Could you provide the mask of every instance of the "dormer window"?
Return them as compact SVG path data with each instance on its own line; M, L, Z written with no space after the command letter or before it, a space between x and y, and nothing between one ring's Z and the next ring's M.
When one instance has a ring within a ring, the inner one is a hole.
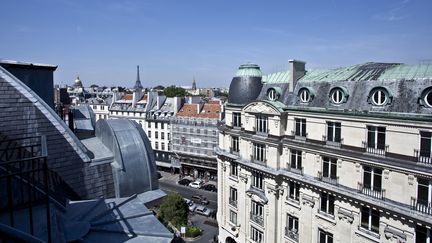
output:
M423 91L422 95L421 100L424 106L428 108L432 108L432 87L427 88L425 91Z
M370 97L370 101L373 105L378 106L383 106L389 103L390 103L390 98L391 98L387 90L383 88L376 88L371 91Z
M269 88L267 92L267 94L268 100L273 101L277 100L278 98L279 100L280 95L281 91L280 93L280 88L276 88L278 87L274 88Z
M300 101L303 103L307 103L311 101L312 99L312 95L309 89L305 88L301 88L303 89L300 89L299 94Z
M341 104L347 101L347 95L345 91L341 88L337 87L338 88L333 88L330 93L330 98L332 103L335 104Z

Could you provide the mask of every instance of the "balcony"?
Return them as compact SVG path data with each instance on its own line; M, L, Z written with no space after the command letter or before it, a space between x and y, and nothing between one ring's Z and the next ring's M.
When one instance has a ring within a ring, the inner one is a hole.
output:
M306 140L307 136L308 138L308 133L296 133L296 131L291 131L291 135L295 137L295 139L304 140Z
M257 215L252 212L250 212L250 220L256 223L261 226L264 226L264 220L262 215Z
M432 207L431 202L424 201L420 200L415 199L417 198L411 197L411 208L414 210L425 214L432 215Z
M375 145L376 144L368 144L367 142L363 141L362 142L362 147L365 149L366 153L382 156L385 156L388 151L389 147L388 145L381 144L377 144L376 148Z
M339 177L333 178L329 177L325 177L321 174L323 173L319 171L318 174L317 178L320 182L321 181L331 184L338 185L339 183Z
M265 159L261 160L256 158L252 155L250 157L250 162L253 163L258 164L262 166L265 166L266 168L267 164L267 159Z
M235 200L230 197L229 200L229 204L234 207L237 208L237 200Z
M416 150L418 149L414 150L414 156L417 158L417 162L425 164L432 164L431 152L429 151Z
M235 155L239 155L239 150L237 149L233 149L231 146L229 149L229 153Z
M326 144L327 145L336 147L340 147L343 142L343 138L340 139L340 141L331 141L327 139L327 136L322 136L322 142L323 140Z
M303 175L304 175L304 167L298 168L291 167L291 164L287 163L287 167L285 168L284 169L284 170L298 174Z
M299 235L297 230L295 229L290 229L287 227L285 227L285 236L290 239L296 242L298 242Z
M366 187L362 184L364 183L358 183L358 191L363 194L370 197L382 200L386 199L385 198L385 189L377 188L372 188Z

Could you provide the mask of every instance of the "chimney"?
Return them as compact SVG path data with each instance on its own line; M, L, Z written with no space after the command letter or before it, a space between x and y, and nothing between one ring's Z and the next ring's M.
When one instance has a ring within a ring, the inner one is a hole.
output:
M304 61L296 60L289 60L290 78L289 88L289 92L293 92L298 80L304 76L306 72L305 67L305 63Z

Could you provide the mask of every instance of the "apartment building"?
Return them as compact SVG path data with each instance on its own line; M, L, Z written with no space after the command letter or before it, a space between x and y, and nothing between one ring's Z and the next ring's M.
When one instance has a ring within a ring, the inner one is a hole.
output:
M204 102L193 103L190 98L188 103L183 104L177 114L171 119L172 133L172 151L174 155L173 159L174 163L181 164L181 169L183 174L206 179L216 179L217 173L217 167L215 150L218 145L218 128L223 118L222 100L211 100Z
M226 124L220 128L217 156L218 172L218 204L219 242L317 242L321 243L376 242L430 242L432 221L432 170L431 147L432 125L432 64L411 65L396 63L368 63L333 69L306 70L304 62L291 60L289 71L262 75L260 68L254 64L241 65L231 83L228 101L225 108Z

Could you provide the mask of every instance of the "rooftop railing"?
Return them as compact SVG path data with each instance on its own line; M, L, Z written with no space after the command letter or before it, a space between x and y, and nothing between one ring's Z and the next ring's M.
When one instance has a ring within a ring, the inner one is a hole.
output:
M389 145L381 144L368 144L367 142L363 141L362 142L362 146L366 151L367 153L381 156L385 156L388 151L389 147ZM378 146L375 146L376 145Z
M431 202L420 200L417 199L413 197L411 197L411 208L416 211L430 215L432 215L432 207Z
M432 153L430 151L416 150L418 149L414 150L414 155L417 159L417 162L425 164L432 164L432 156L431 158Z
M367 187L362 184L364 183L358 183L358 191L367 196L378 199L384 200L385 198L385 189L374 187Z
M40 136L36 137L29 137L17 139L0 140L0 186L5 189L0 191L0 212L8 214L8 225L14 228L17 226L16 217L17 211L27 211L28 228L29 232L22 232L24 236L27 233L31 235L35 235L35 223L40 222L40 218L34 218L33 211L36 206L41 206L45 207L46 214L47 240L51 243L51 223L50 200L50 187L49 172L47 164L47 153L46 140L45 136Z

